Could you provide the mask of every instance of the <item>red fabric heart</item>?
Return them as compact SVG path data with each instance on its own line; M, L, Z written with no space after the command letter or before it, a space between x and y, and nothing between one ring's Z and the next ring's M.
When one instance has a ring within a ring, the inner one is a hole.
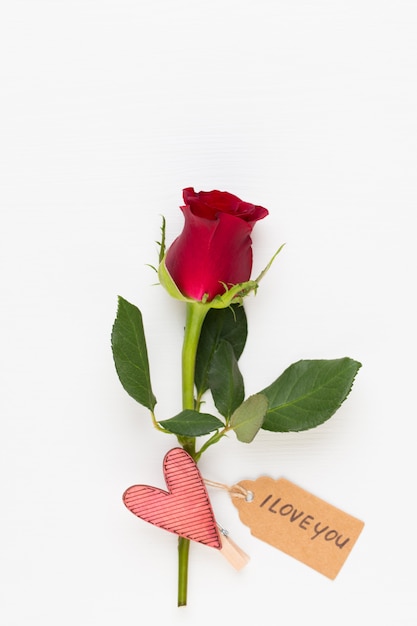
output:
M165 491L155 487L144 485L134 485L127 489L123 495L123 501L127 508L137 516L146 521L183 537L218 549L222 547L221 540L205 485L196 464L190 455L181 448L174 448L167 453L163 462L164 477L169 491Z

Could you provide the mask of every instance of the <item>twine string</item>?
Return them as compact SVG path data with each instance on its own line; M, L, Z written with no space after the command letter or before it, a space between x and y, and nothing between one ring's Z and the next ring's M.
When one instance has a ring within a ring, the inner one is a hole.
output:
M204 478L204 483L209 486L217 488L222 489L228 492L231 497L243 498L248 501L250 499L251 493L239 484L235 484L231 486L218 482L209 480Z

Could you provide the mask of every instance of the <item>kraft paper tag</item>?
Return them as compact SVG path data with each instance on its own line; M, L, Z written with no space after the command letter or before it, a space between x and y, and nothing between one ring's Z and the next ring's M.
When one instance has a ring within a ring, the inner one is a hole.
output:
M309 493L283 478L276 480L266 477L261 477L254 481L247 480L239 482L238 486L250 494L252 498L239 497L239 493L232 492L232 501L238 510L241 521L248 526L254 536L277 548L321 573L331 579L336 577L352 549L364 526L364 523Z

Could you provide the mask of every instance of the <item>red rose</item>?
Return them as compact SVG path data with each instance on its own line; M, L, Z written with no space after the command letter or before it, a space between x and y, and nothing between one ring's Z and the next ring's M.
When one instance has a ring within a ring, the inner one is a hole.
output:
M200 301L206 293L209 301L225 291L223 283L229 286L248 281L252 271L252 241L250 235L256 221L268 215L268 211L263 207L244 202L234 195L216 190L208 192L195 192L193 188L183 189L184 206L180 207L185 217L184 229L168 250L165 261L167 270L183 295Z

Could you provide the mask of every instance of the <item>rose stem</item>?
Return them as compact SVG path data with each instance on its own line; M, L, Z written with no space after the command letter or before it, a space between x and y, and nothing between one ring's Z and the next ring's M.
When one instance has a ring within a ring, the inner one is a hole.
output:
M195 410L194 390L195 366L197 349L202 326L209 307L199 302L187 303L186 321L182 353L182 392L183 410L191 409ZM178 606L185 606L187 602L188 572L189 540L179 536L178 545ZM194 459L196 455L195 442L195 438L190 438L181 441L184 448Z

